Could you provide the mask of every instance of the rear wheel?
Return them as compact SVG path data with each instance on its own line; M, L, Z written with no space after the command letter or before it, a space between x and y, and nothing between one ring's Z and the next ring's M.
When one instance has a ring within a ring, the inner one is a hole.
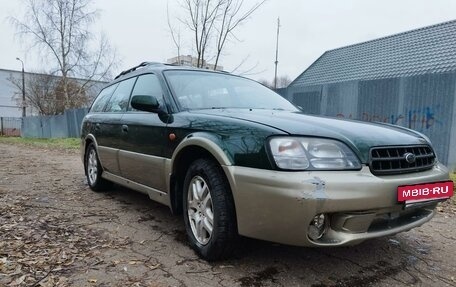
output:
M94 144L90 143L86 150L85 159L85 164L87 181L90 188L94 191L103 191L111 186L111 182L108 181L102 178L101 175L103 170L99 160L97 152Z
M191 164L187 172L184 183L183 202L186 231L192 248L203 258L207 260L214 260L226 258L232 255L238 240L234 203L229 185L219 165L213 161L206 159L198 159Z

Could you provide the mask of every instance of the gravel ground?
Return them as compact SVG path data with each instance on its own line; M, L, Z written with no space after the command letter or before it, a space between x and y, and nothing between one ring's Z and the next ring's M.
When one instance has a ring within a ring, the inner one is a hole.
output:
M456 239L455 206L447 203L439 207L439 213L432 221L419 228L395 236L371 240L353 247L319 249L291 247L254 240L245 239L242 254L228 261L209 263L199 259L187 245L182 218L171 215L168 208L149 200L146 196L118 186L105 193L94 193L87 188L79 155L76 151L55 150L0 143L0 286L254 286L439 286L456 286Z

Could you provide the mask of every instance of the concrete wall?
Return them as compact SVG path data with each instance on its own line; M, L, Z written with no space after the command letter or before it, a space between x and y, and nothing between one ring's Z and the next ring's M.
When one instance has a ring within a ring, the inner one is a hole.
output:
M398 78L363 81L354 81L313 86L301 86L297 85L288 87L287 96L289 100L302 107L305 112L311 114L319 114L341 118L354 119L372 122L383 122L403 126L421 132L430 138L434 145L439 160L450 166L452 170L456 168L456 152L453 148L456 144L456 73L443 73L441 74L431 74Z
M19 92L11 82L10 78L14 78L20 81L21 72L16 71L0 70L0 116L5 117L21 117L22 113L21 109L18 105L18 102L14 98L15 94Z

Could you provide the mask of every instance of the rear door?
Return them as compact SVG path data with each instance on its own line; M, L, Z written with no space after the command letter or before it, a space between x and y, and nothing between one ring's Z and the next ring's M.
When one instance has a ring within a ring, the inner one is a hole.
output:
M98 127L99 130L97 139L99 156L103 167L106 171L120 176L120 171L118 161L118 152L121 145L122 130L121 119L123 114L127 111L130 95L137 77L133 77L120 82L104 108L103 113L102 112L103 118Z
M163 155L164 146L168 144L168 137L166 133L167 121L166 117L160 116L156 113L133 110L130 105L128 110L124 115L122 119L123 129L123 142L122 147L119 152L119 163L122 177L161 191L166 191L165 159ZM133 90L132 95L151 95L157 98L161 108L168 111L164 99L162 85L158 77L154 74L145 74L139 76Z
M117 83L103 89L99 94L92 105L89 112L85 118L88 132L94 136L98 146L100 143L105 144L104 136L100 127L104 126L105 117L104 112L105 107L119 84ZM104 158L98 150L98 155L103 166Z

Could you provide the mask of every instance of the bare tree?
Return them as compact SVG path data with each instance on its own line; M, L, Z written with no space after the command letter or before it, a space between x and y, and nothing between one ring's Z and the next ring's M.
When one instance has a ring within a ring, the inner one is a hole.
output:
M266 71L266 69L258 71L259 70L256 70L259 64L259 62L249 67L245 68L244 67L245 64L250 56L251 55L247 55L246 57L241 60L237 66L230 71L229 72L233 74L237 74L238 75L248 77L246 76L251 76L255 75L260 74Z
M55 114L54 112L56 104L52 99L55 79L52 75L44 74L27 74L25 77L25 88L26 102L28 107L38 111L37 112L41 115L50 115ZM22 101L21 94L22 96L22 84L21 80L10 75L8 79L17 89L18 92L13 95L13 99L17 101Z
M234 32L240 26L249 19L251 15L268 0L261 0L246 8L244 0L181 0L181 6L185 16L177 19L191 32L197 56L196 67L205 67L206 59L213 57L215 61L214 69L217 69L220 58L228 40L233 39L237 39ZM168 14L168 23L173 41L176 46L176 29L170 23Z
M273 89L273 84L269 81L267 79L261 78L263 79L259 79L258 82L267 87L271 89Z
M281 76L277 77L277 89L284 88L286 88L292 81L289 76L285 75L283 76ZM260 79L258 82L272 89L274 89L274 80L270 81L269 81L266 79Z
M167 5L167 22L170 33L174 44L177 50L177 56L178 62L180 65L181 47L181 34L180 30L176 30L176 28L172 26L170 19L169 12L169 5Z
M90 32L90 26L98 16L98 12L90 8L91 0L24 0L26 7L26 13L22 20L12 17L10 18L11 22L16 28L20 38L31 44L31 48L37 48L43 56L55 69L47 72L61 76L61 92L57 94L63 97L61 101L64 106L71 106L72 97L78 98L94 81L108 78L115 65L115 52L104 35L96 37ZM75 86L69 77L85 78L84 82Z
M286 88L292 81L289 76L285 75L281 76L280 75L277 79L277 88Z
M221 5L225 0L183 0L181 4L186 13L186 17L180 20L192 32L197 56L197 67L203 67L205 62L205 54L212 35L212 30L217 19Z
M225 46L226 42L229 37L235 38L234 30L241 25L261 6L266 2L266 0L260 1L255 3L251 6L245 10L242 9L244 4L244 0L219 0L221 3L221 14L219 17L218 25L216 27L217 32L216 43L216 56L215 60L214 69L216 69L223 49Z
M65 103L62 94L64 93L63 84L63 78L47 74L35 73L27 73L25 79L25 88L26 102L28 107L37 111L39 115L53 115L62 114L67 109L84 107L88 105L91 100L90 95L86 90L82 88L80 83L76 79L70 78L67 79L67 87L68 91L72 96ZM14 77L12 75L7 79L17 88L17 92L12 96L19 104L22 100L22 82L20 78Z

